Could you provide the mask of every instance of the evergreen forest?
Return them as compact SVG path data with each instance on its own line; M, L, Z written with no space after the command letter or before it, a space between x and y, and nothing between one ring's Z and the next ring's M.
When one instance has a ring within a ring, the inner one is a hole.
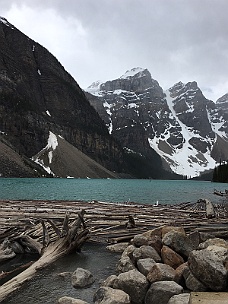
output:
M220 164L219 166L215 167L213 174L213 180L211 181L216 182L224 182L224 183L228 182L228 162L225 164Z

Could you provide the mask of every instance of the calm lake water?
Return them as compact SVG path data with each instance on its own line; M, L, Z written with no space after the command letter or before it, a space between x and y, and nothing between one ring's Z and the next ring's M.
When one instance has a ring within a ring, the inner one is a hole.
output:
M213 201L220 199L213 194L214 189L224 191L228 184L201 181L179 180L149 180L127 179L74 179L44 178L0 178L0 199L14 199L55 200L83 200L87 201L96 200L110 202L120 202L129 201L138 203L153 204L157 201L162 204L174 204L182 202L195 202L201 198L207 198Z

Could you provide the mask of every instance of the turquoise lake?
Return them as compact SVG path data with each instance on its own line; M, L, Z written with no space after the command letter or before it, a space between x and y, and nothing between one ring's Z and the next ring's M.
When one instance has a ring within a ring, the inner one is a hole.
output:
M162 204L174 204L182 202L195 202L201 198L206 198L212 201L217 201L222 199L213 194L214 189L224 191L228 184L201 181L181 180L150 180L128 179L70 179L48 178L0 178L0 199L51 200L83 200L87 201L96 200L110 202L124 202L129 201L137 203L153 204L157 201Z

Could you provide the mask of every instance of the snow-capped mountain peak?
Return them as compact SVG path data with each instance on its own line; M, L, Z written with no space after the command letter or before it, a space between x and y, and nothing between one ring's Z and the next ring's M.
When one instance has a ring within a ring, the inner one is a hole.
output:
M85 90L91 94L100 96L99 95L100 89L100 87L102 83L100 80L94 82Z
M209 169L213 169L216 163L223 159L228 160L228 94L222 97L217 103L207 100L198 86L196 81L185 83L181 82L175 83L168 91L163 91L156 80L152 79L150 72L148 70L140 68L133 68L127 72L118 79L101 84L95 94L98 98L90 101L105 122L110 132L127 148L145 156L151 155L151 150L156 151L173 172L183 175L190 176L195 176L204 171Z
M216 102L216 104L219 104L228 103L228 93L226 93L226 94L219 98Z
M144 95L144 91L147 90L146 94L150 96L150 91L156 91L156 93L159 97L163 97L163 92L161 88L156 80L152 79L150 72L146 69L141 68L137 67L139 68L134 68L128 71L117 79L112 80L101 83L100 81L92 83L85 91L96 96L101 97L107 93L105 92L113 93L119 95L131 92L135 94L136 90L137 92L141 91Z
M142 67L136 67L138 68L134 68L125 72L125 74L124 74L119 78L122 79L128 79L132 77L135 77L137 75L139 77L141 77L145 75L145 71L147 71L148 74L148 70L146 69L140 68Z

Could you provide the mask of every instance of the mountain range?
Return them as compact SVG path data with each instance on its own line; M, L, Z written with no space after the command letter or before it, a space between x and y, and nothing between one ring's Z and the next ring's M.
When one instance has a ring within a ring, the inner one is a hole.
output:
M216 163L228 159L228 93L215 103L205 98L195 82L184 84L179 82L167 91L163 90L147 69L134 68L115 80L94 83L84 92L73 78L47 49L22 33L5 19L0 17L0 177L39 177L114 178L124 177L177 179L186 176L195 176L202 172L213 168Z
M224 95L215 102L206 99L202 92L195 81L186 83L179 82L175 84L167 90L163 90L160 86L157 80L153 79L150 73L147 69L137 68L133 68L115 80L103 82L96 81L86 89L87 93L87 97L104 121L109 130L109 132L129 150L144 156L153 162L153 156L152 151L161 157L164 169L189 177L197 176L203 172L214 168L216 164L228 159L228 94Z

